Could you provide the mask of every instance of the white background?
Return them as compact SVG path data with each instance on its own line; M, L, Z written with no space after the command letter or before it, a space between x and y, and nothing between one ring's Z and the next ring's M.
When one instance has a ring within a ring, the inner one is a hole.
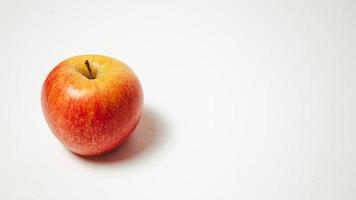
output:
M166 1L33 1L2 1L0 3L0 125L0 200L19 199L53 200L74 199L251 199L292 200L347 200L356 199L356 1L351 0L247 1L192 1L188 0ZM123 146L113 153L95 160L84 159L69 152L57 141L48 128L41 111L40 98L41 86L46 76L53 67L62 60L75 55L89 53L104 54L120 59L132 67L141 80L145 95L145 106L143 120L131 139Z

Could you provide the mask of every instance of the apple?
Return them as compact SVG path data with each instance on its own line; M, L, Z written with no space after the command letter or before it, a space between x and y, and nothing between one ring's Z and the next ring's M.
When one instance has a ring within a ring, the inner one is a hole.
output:
M48 75L43 84L41 97L42 109L46 120L51 130L54 134L65 147L74 153L85 156L95 156L104 154L116 148L124 142L131 134L139 123L142 114L143 100L143 93L140 82L134 72L124 63L115 59L101 55L82 55L69 58L58 64Z

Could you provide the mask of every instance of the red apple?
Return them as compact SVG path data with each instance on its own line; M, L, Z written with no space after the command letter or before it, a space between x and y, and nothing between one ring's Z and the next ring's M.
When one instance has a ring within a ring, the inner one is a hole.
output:
M138 124L142 113L143 101L143 94L140 83L137 77L129 67L123 63L110 57L98 55L83 55L70 58L59 63L48 75L43 85L41 98L43 113L50 128L54 134L61 142L66 147L71 151L84 156L90 156L101 155L114 149L124 142L134 130Z

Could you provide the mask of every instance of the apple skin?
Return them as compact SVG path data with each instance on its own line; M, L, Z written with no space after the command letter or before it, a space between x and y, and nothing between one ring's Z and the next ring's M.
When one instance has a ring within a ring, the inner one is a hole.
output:
M65 147L74 153L85 156L95 156L104 154L116 148L126 140L135 129L139 122L142 114L143 100L143 93L140 82L132 70L125 64L115 59L106 56L98 55L82 55L69 58L58 64L49 74L43 84L41 98L43 112L46 120L50 128L54 134ZM91 74L87 69L86 60L90 64Z

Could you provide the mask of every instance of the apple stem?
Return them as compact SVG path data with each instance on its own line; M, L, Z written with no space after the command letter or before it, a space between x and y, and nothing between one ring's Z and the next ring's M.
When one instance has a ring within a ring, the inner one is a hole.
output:
M85 60L85 64L88 70L90 77L90 79L94 79L94 76L93 76L90 64L88 60Z

